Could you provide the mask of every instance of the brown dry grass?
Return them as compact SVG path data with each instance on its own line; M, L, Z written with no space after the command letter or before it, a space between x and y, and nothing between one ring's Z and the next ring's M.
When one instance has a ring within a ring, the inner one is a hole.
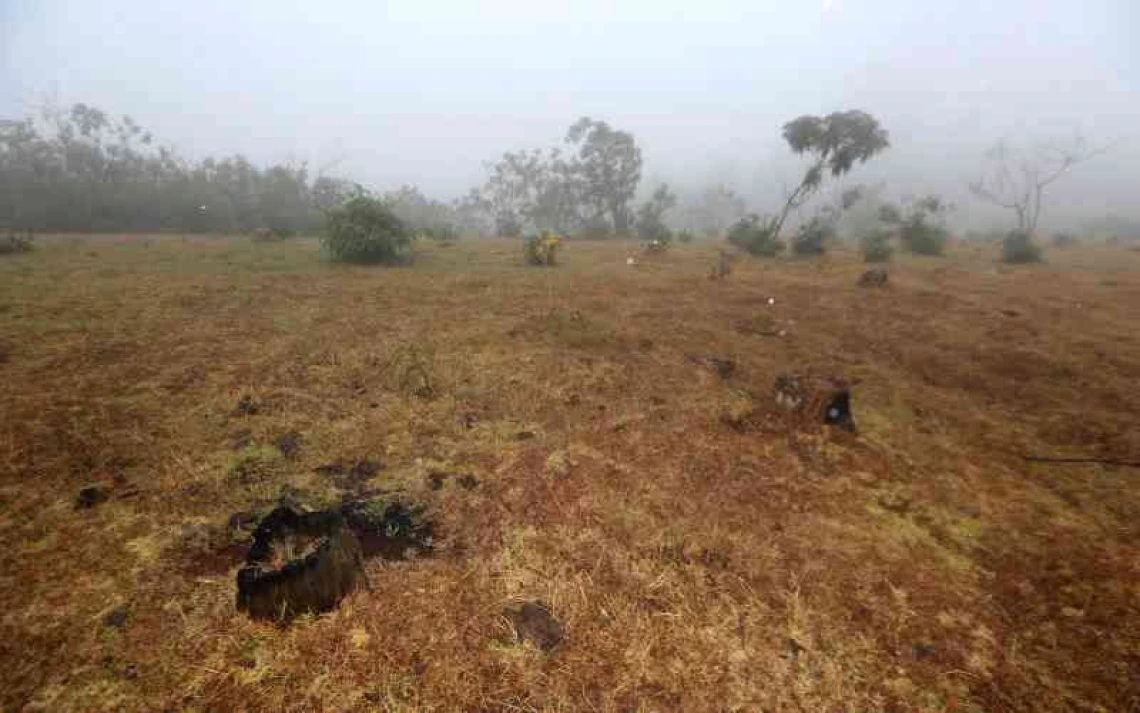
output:
M0 707L6 710L790 710L1125 711L1140 708L1140 472L1119 467L1026 465L1019 452L1139 456L1140 255L1122 247L1054 250L1047 265L996 270L994 253L962 247L948 260L902 260L883 291L856 288L862 265L844 254L817 261L741 261L723 283L705 280L715 246L693 245L630 268L625 244L567 244L558 269L523 268L518 245L488 241L426 251L413 269L345 268L322 263L311 240L255 245L240 239L93 237L46 239L37 253L0 260L0 503ZM439 539L434 557L369 563L372 590L353 593L337 611L283 628L249 621L233 605L238 549L215 536L229 515L292 488L331 497L337 488L318 466L364 459L385 464L369 482L430 506ZM805 446L776 432L728 428L720 417L749 390L763 395L779 372L806 368L852 379L858 435ZM545 601L565 626L567 640L549 656L514 642L504 608L525 598ZM737 371L724 382L687 358L694 354L735 358ZM88 483L107 483L112 498L91 509L74 510L75 493ZM288 431L300 434L300 451L276 458L271 443ZM787 332L780 338L734 327L759 320ZM103 616L124 605L130 613L122 627L107 626ZM261 408L253 415L234 413L245 393Z

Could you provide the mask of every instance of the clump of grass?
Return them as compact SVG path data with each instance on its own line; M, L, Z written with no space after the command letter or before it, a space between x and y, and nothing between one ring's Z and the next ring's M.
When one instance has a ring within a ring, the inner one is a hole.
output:
M229 477L244 485L267 481L280 470L284 457L276 447L262 444L256 444L244 447L231 456L227 470Z

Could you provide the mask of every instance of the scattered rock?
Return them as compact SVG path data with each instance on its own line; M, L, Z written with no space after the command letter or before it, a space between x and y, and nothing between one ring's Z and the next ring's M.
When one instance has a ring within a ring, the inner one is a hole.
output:
M565 636L564 628L560 622L554 618L547 605L538 601L524 602L518 607L506 609L503 614L510 620L519 642L528 642L547 654L561 644Z
M863 273L858 282L858 286L863 287L885 287L888 283L888 273L885 269L879 268L874 268Z
M113 609L103 617L102 621L105 627L116 629L121 629L126 623L130 615L130 609L126 604L122 604Z
M245 563L237 574L237 608L258 619L288 620L303 612L321 612L331 610L355 587L357 579L362 573L362 556L360 543L339 512L330 510L303 514L288 506L282 506L270 513L259 525Z
M86 509L91 508L108 500L109 496L107 488L101 485L90 485L81 489L78 494L75 503L75 509Z
M295 431L289 431L277 437L275 441L275 445L284 456L291 459L297 454L300 448L301 438L300 434Z
M239 400L237 405L233 411L233 415L238 416L250 416L258 414L261 410L260 405L256 403L250 394L244 394Z
M710 370L722 379L728 379L733 374L736 365L733 360L716 357L702 357L689 355L690 361L703 366Z

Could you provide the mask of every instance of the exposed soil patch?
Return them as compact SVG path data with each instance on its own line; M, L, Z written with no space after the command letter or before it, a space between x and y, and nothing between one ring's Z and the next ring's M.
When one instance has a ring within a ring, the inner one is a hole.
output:
M365 557L380 557L391 560L401 560L432 553L435 525L426 515L426 510L423 506L405 503L380 495L344 503L340 511L348 525L358 537Z

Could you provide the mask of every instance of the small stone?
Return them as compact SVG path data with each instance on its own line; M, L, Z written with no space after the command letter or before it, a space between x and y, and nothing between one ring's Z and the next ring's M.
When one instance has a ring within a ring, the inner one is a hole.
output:
M130 613L129 607L124 604L118 606L113 609L103 617L103 624L109 628L122 629L129 617Z
M913 645L913 652L916 659L921 660L929 659L934 657L936 653L936 650L934 646L928 643L923 642L919 642Z
M552 614L546 604L536 601L523 603L519 608L504 610L504 615L511 621L519 640L529 642L542 651L548 653L562 643L565 635L563 626Z
M87 509L107 501L109 497L109 495L105 487L98 485L92 485L84 487L80 490L75 502L76 509Z
M278 450L287 458L293 458L298 452L300 448L301 437L300 434L294 431L289 431L277 437L275 444Z

